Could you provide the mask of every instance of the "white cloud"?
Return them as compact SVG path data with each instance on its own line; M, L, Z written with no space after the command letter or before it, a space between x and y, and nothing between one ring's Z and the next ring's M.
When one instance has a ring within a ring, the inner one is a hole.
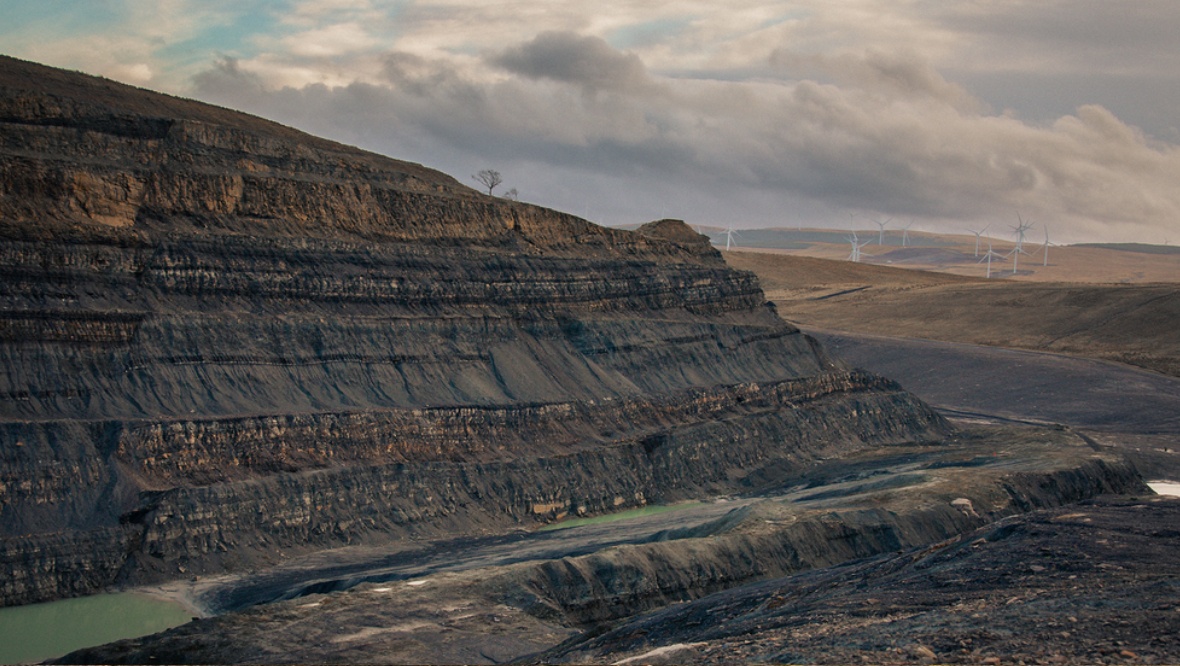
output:
M912 53L893 55L870 52L861 57L791 60L832 74L832 84L808 80L748 82L651 78L635 56L611 50L598 38L549 33L488 56L489 61L521 76L483 81L446 62L398 52L387 55L384 84L280 91L252 100L266 109L298 108L328 122L328 132L340 136L345 124L392 128L381 145L397 155L400 134L426 135L428 145L446 144L449 154L468 154L473 170L486 162L541 163L579 171L627 174L632 181L615 195L642 201L648 182L678 183L681 189L712 192L721 203L734 188L773 194L784 204L821 201L838 208L954 220L1006 219L1019 210L1060 226L1062 237L1095 237L1113 223L1139 234L1163 230L1180 215L1180 155L1173 149L1159 149L1100 106L1087 106L1047 127L1034 127L1012 117L989 115L966 91L946 81ZM741 210L741 201L727 201L730 210Z
M381 42L365 28L357 23L338 23L311 29L287 36L282 40L287 52L296 57L305 57L318 58L343 56L347 54L368 52Z
M664 215L726 217L740 224L841 223L850 211L911 216L931 226L1007 222L1020 210L1075 240L1131 235L1138 241L1172 237L1180 212L1180 186L1174 110L1179 104L1180 60L1170 27L1180 23L1180 5L1164 0L1115 5L1094 0L1014 0L798 1L604 0L598 3L450 0L303 0L272 6L273 22L241 37L249 46L236 60L211 51L189 94L253 111L320 133L447 170L460 177L490 165L528 180L512 182L528 200L568 208L602 222L638 221ZM95 59L100 73L157 85L179 70L159 56L159 41L185 39L213 20L233 23L232 4L224 3L216 13L158 28L131 22L122 52L97 34L78 41L77 49L119 54Z
M170 46L192 39L211 26L224 24L232 13L225 10L225 2L189 0L160 0L148 3L131 0L115 0L100 3L82 2L45 3L34 0L10 0L15 5L34 4L41 13L38 19L0 31L0 50L8 54L47 64L81 71L170 92L186 90L189 77L197 70L188 68L188 63L179 64L160 54ZM202 59L201 66L208 66L208 57Z

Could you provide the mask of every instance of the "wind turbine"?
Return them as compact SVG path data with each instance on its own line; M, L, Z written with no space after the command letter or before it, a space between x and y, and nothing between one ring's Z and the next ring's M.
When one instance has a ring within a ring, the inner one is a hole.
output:
M1044 229L1045 234L1044 251L1043 266L1047 266L1048 252L1050 244L1048 228L1045 224Z
M894 218L889 218L884 221L877 220L873 222L879 226L879 237L878 244L883 246L883 234L885 226Z
M728 251L730 250L733 243L733 238L735 235L740 237L740 235L735 232L733 228L733 223L731 222L728 227L725 233L726 245L725 249Z
M990 280L991 272L992 257L1000 258L1003 256L993 251L991 241L989 238L988 243L988 250L983 259L981 259L976 263L982 263L986 260L987 268L987 273L986 277Z
M871 255L866 255L862 254L861 249L869 245L872 241L864 241L857 249L857 257L856 261L859 262L862 256L873 256Z
M1026 253L1023 248L1023 243L1025 239L1025 232L1034 226L1030 223L1025 222L1018 212L1019 225L1009 227L1018 235L1018 240L1014 248L1009 255L1013 257L1013 275L1017 272L1019 254Z
M1034 226L1030 223L1026 223L1018 213L1019 224L1011 227L1018 236L1018 241L1014 250L1019 253L1024 253L1023 247L1023 243L1025 239L1025 232L1029 230Z
M1012 273L1015 274L1017 273L1018 265L1018 257L1022 252L1022 251L1018 244L1008 255L1004 255L1004 258L1011 257L1013 258L1013 264Z
M862 249L871 243L871 241L860 242L854 229L851 235L845 238L850 242L851 250L848 259L853 262L859 262L862 256Z
M970 229L966 229L975 235L975 247L974 256L979 257L979 252L980 238L983 233L987 231L990 226L990 224L978 231ZM990 250L990 240L989 242L989 252Z
M908 230L913 223L912 221L902 227L902 243L903 247L908 246Z
M846 240L850 241L851 249L850 254L847 259L856 263L859 259L859 255L860 247L855 229L853 230L850 236L846 236Z

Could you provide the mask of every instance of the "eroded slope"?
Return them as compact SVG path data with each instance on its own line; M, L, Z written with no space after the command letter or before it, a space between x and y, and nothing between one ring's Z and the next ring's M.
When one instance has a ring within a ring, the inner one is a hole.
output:
M937 438L946 422L890 381L843 369L768 306L753 274L729 269L704 238L671 220L630 232L609 230L558 212L481 195L432 170L317 139L250 116L5 58L0 64L0 392L0 603L15 604L92 592L108 586L264 566L291 555L328 547L414 537L496 532L573 513L591 513L766 484L782 469L872 444Z

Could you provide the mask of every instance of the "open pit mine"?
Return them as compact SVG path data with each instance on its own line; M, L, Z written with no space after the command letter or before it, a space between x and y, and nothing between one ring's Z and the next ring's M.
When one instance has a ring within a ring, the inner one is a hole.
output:
M752 273L731 269L705 238L675 219L650 223L634 232L608 229L560 212L482 194L437 171L345 146L245 114L8 58L0 60L0 605L12 606L140 586L188 586L207 617L168 632L72 655L80 661L495 661L524 657L649 610L760 580L946 540L1008 516L1115 492L1147 491L1131 466L1063 431L1011 427L985 432L957 427L892 381L846 366L778 315ZM616 541L608 527L570 546L530 550L528 536L559 520L683 502L687 509L644 518ZM448 564L461 545L487 543L503 554ZM311 564L328 552L343 576ZM470 611L448 626L443 607ZM434 572L432 585L406 585Z

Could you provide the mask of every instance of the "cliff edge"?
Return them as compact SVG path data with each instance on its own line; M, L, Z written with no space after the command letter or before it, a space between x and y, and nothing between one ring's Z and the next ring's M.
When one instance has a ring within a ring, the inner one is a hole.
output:
M891 381L843 368L768 306L753 274L728 268L717 252L681 222L664 220L634 232L606 229L564 213L483 195L438 172L307 135L256 117L0 56L0 356L0 604L11 605L89 593L109 587L266 566L293 554L344 545L428 536L491 533L660 501L751 489L774 481L774 471L866 445L937 438L948 428L942 419Z

